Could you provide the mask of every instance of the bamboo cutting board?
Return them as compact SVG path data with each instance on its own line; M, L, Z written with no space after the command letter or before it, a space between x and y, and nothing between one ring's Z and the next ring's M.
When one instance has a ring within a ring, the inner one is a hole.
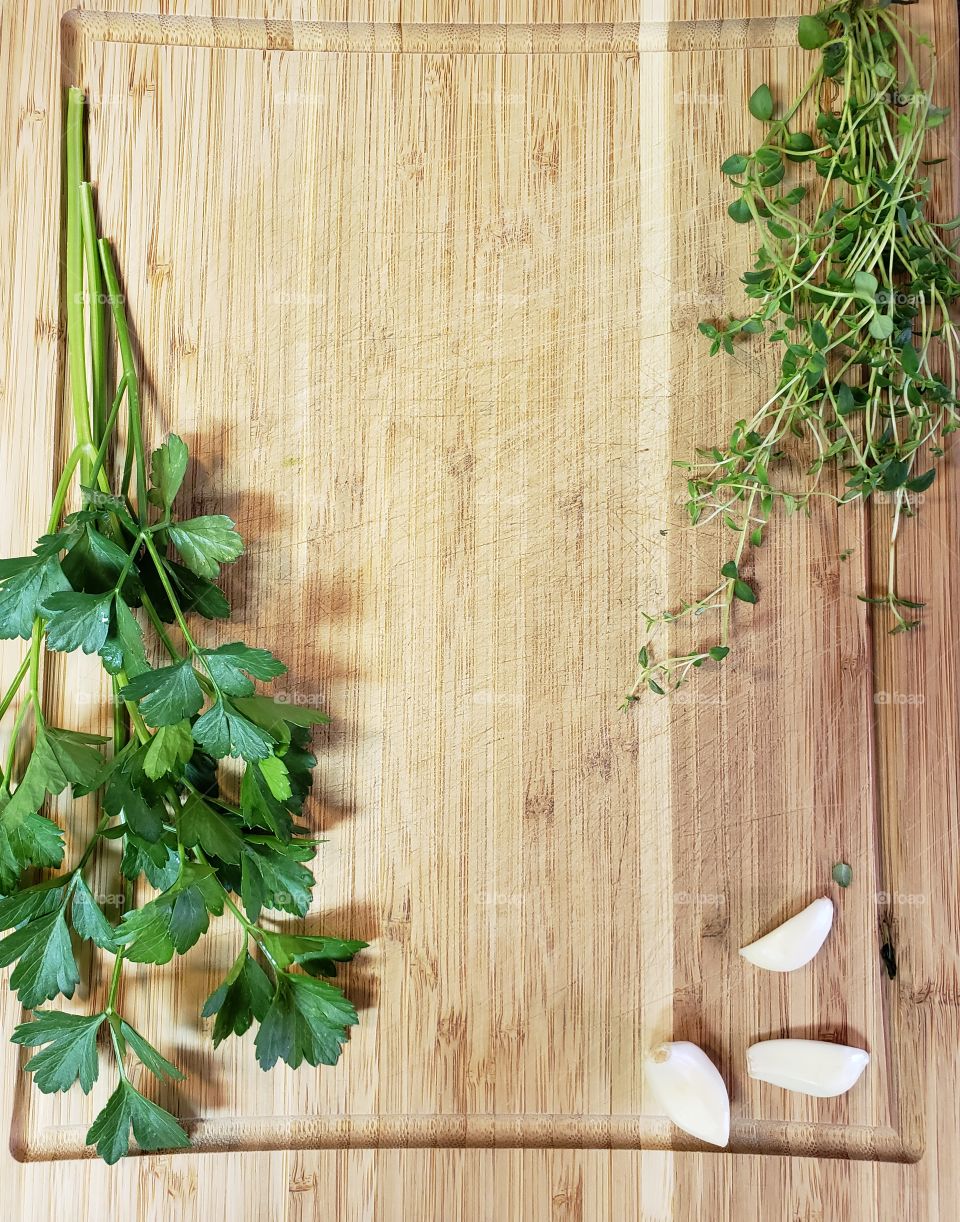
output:
M878 922L888 887L877 820L871 635L857 594L868 580L857 511L781 526L754 573L762 602L742 616L738 652L679 696L617 712L642 635L641 611L672 601L717 568L724 540L681 531L683 485L670 463L725 432L774 378L774 363L758 352L711 363L695 322L737 308L747 236L727 222L718 161L753 139L745 98L761 79L797 82L805 62L788 19L600 26L344 26L84 14L64 23L66 77L91 96L90 156L103 232L115 239L157 436L175 427L200 461L187 488L194 512L230 512L250 545L228 582L239 620L223 639L252 638L290 661L289 700L322 701L335 720L320 744L318 905L307 926L372 940L346 979L362 1018L336 1070L260 1073L249 1038L212 1052L196 1013L237 952L229 923L162 974L127 969L123 1003L131 1020L191 1076L175 1094L156 1097L183 1117L199 1150L416 1145L699 1147L661 1118L641 1079L642 1052L661 1038L693 1038L714 1054L732 1090L732 1150L913 1160L922 1140L910 1034L878 961ZM804 1100L746 1080L745 1046L784 1033L838 1038L870 1048L874 1062L857 1088L841 1100ZM838 926L813 966L789 978L760 975L739 960L736 948L824 891L838 901ZM21 1159L76 1158L110 1081L90 1096L41 1097L23 1076L11 1144ZM67 725L94 729L102 712L87 675L59 665L48 672L48 701ZM852 863L856 885L839 894L828 881L836 859ZM102 964L89 966L87 1003L106 988Z

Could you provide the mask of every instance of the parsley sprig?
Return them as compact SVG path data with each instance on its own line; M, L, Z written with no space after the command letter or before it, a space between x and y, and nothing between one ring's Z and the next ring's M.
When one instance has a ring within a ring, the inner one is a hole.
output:
M142 1150L179 1148L190 1143L179 1121L133 1086L127 1070L132 1057L158 1079L184 1077L124 1016L120 990L125 962L164 964L190 950L208 930L211 918L229 913L238 928L238 958L203 1006L216 1045L257 1025L255 1052L261 1067L334 1064L358 1013L332 979L366 942L272 929L262 923L264 913L307 914L315 881L307 865L319 844L301 820L316 761L310 750L312 728L329 720L322 711L273 699L257 688L287 672L272 652L237 641L210 647L193 621L228 619L231 607L215 582L221 567L242 555L243 542L226 515L179 517L174 510L188 467L187 446L173 434L148 457L144 449L138 378L121 288L109 244L97 235L92 187L83 174L84 94L71 88L66 108L67 334L75 444L56 489L46 531L29 555L0 561L0 639L28 639L29 649L0 703L0 717L16 706L8 751L0 772L0 930L0 967L13 966L10 983L33 1018L15 1028L13 1040L36 1051L26 1065L40 1091L90 1090L100 1074L100 1044L112 1050L118 1084L86 1136L109 1164L127 1153L131 1133ZM111 680L115 710L112 737L49 725L41 697L43 649L97 655ZM72 997L80 980L74 944L85 939L114 960L104 1007L92 1016L46 1007L57 996ZM74 797L96 794L100 813L96 827L67 867L64 831L44 810L48 800L70 788ZM118 843L125 903L113 920L90 887L88 875L100 847ZM121 372L111 398L108 377L111 323ZM242 773L234 795L220 766L233 759ZM64 515L75 482L82 488L82 509ZM25 767L17 770L18 747L29 737L32 744ZM127 422L122 453L118 425Z
M927 214L936 159L925 158L926 137L949 113L933 104L935 56L928 39L911 30L886 1L843 0L799 20L798 43L819 59L797 98L779 114L773 89L761 83L749 98L749 112L767 131L755 151L731 154L720 167L738 194L727 210L733 222L753 226L761 241L753 266L741 279L754 308L744 316L699 324L714 353L733 354L752 336L783 346L778 385L751 417L737 420L726 443L699 451L697 461L678 463L687 472L688 514L693 527L720 521L734 536L728 558L708 592L644 618L647 637L640 651L637 681L624 700L627 708L645 688L661 694L680 685L696 669L729 654L733 607L758 601L744 570L776 511L810 513L816 500L890 502L891 516L885 588L860 598L887 613L893 633L916 629L922 603L903 595L897 584L896 549L900 528L933 482L946 436L958 428L958 332L949 312L960 296L959 253L948 237L960 218L940 224ZM663 632L682 620L696 631L701 620L719 620L719 634L708 644L673 654L658 647ZM845 484L839 495L824 486L823 473L838 468ZM925 48L924 83L911 46Z

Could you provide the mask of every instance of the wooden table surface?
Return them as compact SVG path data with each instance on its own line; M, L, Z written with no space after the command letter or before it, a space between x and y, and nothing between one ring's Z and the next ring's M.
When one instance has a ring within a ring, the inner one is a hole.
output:
M887 753L880 785L886 810L884 854L896 864L897 893L889 908L905 948L898 987L903 1027L915 1037L917 1081L924 1083L926 1152L917 1166L751 1156L563 1150L369 1150L190 1155L134 1159L111 1170L95 1163L20 1164L4 1154L2 1182L7 1208L33 1218L62 1217L66 1210L108 1218L196 1218L209 1216L369 1219L620 1219L726 1219L943 1218L956 1216L959 1110L954 1082L960 1053L957 905L957 855L955 678L944 612L898 660L887 661L877 683L883 690L925 692L924 707L890 711L885 730L902 755ZM22 468L6 487L1 553L14 554L46 510L52 435L37 443L35 419L51 416L34 405L54 401L59 287L40 243L56 233L60 106L59 20L69 0L5 0L0 15L0 72L5 83L1 132L5 172L0 221L8 268L0 293L6 355L0 377L6 453L23 454ZM153 5L107 0L91 9L334 21L523 22L622 21L754 16L786 10L744 0L671 0L533 3L529 0L431 0L328 4L234 0ZM908 544L907 564L935 573L939 607L960 581L960 557L944 541L957 535L950 501L935 498ZM19 1059L6 1041L0 1047L0 1116L10 1116ZM0 993L0 1019L6 1032L19 1015L5 988Z

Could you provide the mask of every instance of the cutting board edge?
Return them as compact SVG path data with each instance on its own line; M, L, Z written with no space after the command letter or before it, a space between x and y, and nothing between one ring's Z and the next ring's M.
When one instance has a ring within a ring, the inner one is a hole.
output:
M770 49L795 45L798 16L627 22L552 23L480 23L324 22L99 12L94 10L71 10L64 15L61 25L65 66L71 65L83 40L145 45L246 50L396 54L605 54L709 50Z
M192 1147L170 1153L189 1154L312 1149L538 1149L652 1150L686 1153L744 1154L842 1159L911 1164L922 1158L923 1147L912 1145L893 1129L884 1127L820 1125L786 1122L733 1122L729 1145L722 1149L700 1142L658 1118L603 1116L482 1116L426 1115L418 1116L324 1116L292 1121L285 1117L251 1120L184 1121ZM80 1126L49 1128L37 1140L13 1127L9 1149L16 1160L23 1163L91 1159L96 1154L85 1142L85 1130Z

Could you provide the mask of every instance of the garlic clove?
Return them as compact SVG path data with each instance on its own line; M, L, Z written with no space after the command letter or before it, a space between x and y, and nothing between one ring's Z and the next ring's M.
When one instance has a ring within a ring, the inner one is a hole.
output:
M776 1039L753 1044L747 1051L747 1070L750 1077L788 1090L822 1098L834 1097L845 1093L857 1082L870 1060L870 1054L862 1049L830 1042L802 1039Z
M803 966L811 960L821 948L833 924L834 906L831 898L823 897L814 901L804 909L758 940L740 949L740 955L756 966L770 971L789 972Z
M672 1122L685 1131L713 1145L725 1147L729 1139L730 1112L727 1088L717 1068L697 1045L686 1041L662 1043L647 1056L645 1063L646 1076L657 1102Z

